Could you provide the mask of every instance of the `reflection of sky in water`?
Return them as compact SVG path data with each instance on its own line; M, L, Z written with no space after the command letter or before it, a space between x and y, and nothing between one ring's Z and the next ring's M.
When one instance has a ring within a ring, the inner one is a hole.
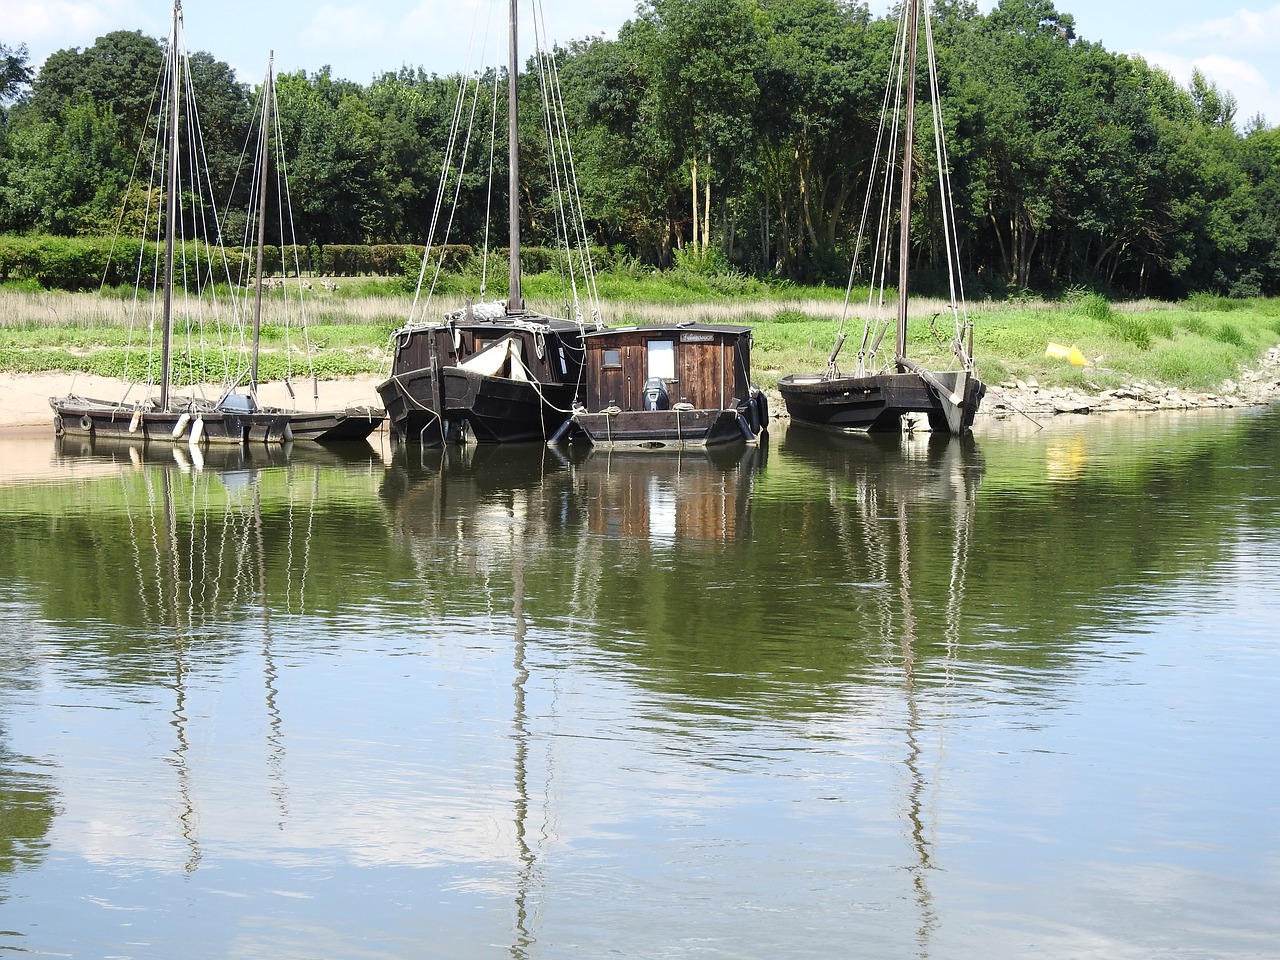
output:
M559 936L594 949L713 943L739 956L785 951L790 920L833 949L853 922L866 926L869 956L892 956L916 916L953 955L1019 956L1030 938L1058 957L1085 943L1103 957L1167 943L1171 904L1227 957L1258 947L1277 930L1263 903L1276 886L1264 860L1241 862L1275 814L1258 775L1276 759L1265 708L1241 719L1232 704L1257 702L1261 684L1240 673L1251 660L1275 670L1264 628L1278 604L1244 612L1220 596L1212 614L1183 610L1161 621L1157 646L1149 630L1092 639L1095 654L1072 684L1046 700L990 686L998 675L936 665L911 688L891 663L878 681L852 683L819 714L771 722L739 720L731 704L710 704L695 718L665 695L608 680L560 636L529 635L523 719L515 717L510 618L453 620L446 636L404 619L379 617L340 644L314 654L312 628L302 619L276 620L272 640L276 719L268 708L261 650L213 665L192 654L184 681L181 755L172 690L120 693L79 683L84 665L48 663L12 734L21 751L54 759L61 801L49 842L50 877L68 868L73 891L104 890L72 909L69 929L86 938L125 922L163 938L174 881L230 925L228 944L299 956L317 944L349 950L366 920L376 924L373 956L433 942L437 924L463 939L439 955L466 956L480 937L498 938L509 925L512 898L527 896L550 956ZM1204 657L1210 633L1224 622L1237 630L1235 643ZM529 737L523 796L518 795L515 742L520 730Z
M649 521L649 541L652 546L670 548L674 546L676 534L677 493L670 484L658 477L651 477L647 485L647 501Z

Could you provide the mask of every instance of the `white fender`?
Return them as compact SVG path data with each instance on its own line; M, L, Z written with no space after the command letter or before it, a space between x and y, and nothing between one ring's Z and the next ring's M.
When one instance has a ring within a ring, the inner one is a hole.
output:
M172 432L172 436L175 440L181 438L186 431L191 419L189 413L184 412L179 418Z
M193 446L199 444L203 434L205 425L202 417L197 417L192 426L189 440L189 444Z

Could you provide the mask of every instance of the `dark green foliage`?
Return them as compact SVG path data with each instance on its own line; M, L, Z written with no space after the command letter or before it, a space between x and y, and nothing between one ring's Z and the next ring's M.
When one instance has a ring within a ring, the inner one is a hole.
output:
M1095 320L1108 320L1112 315L1111 307L1104 297L1095 293L1084 295L1080 302L1080 306L1085 315Z
M1152 341L1151 332L1144 317L1132 314L1111 314L1107 319L1109 324L1113 329L1117 337L1132 344L1141 350L1151 349Z
M1073 15L1048 0L1004 0L984 14L972 2L933 3L947 134L968 293L997 299L1081 287L1113 301L1136 295L1179 300L1199 290L1237 301L1280 294L1280 131L1256 121L1237 129L1234 98L1197 74L1185 89L1138 57L1112 53L1078 33ZM602 249L596 265L633 275L673 267L709 291L732 289L745 276L842 286L847 276L893 41L894 23L845 0L643 0L615 40L587 39L555 51L590 239ZM497 189L488 191L488 143L471 143L468 171L440 174L460 80L406 67L363 85L333 77L327 68L277 77L280 123L303 271L404 278L406 254L445 242L448 270L467 270L464 251L483 248L490 205L504 205L504 150L493 152ZM56 51L33 78L23 47L0 49L0 144L0 234L135 235L147 188L129 184L129 171L154 129L148 115L159 72L163 44L138 32L115 31L86 48ZM556 199L550 187L537 78L522 74L522 216L529 273L559 270ZM215 187L228 194L250 122L250 93L226 64L198 52L190 60ZM919 293L943 291L939 200L922 147L912 239ZM500 69L470 88L477 130L503 129L506 98L491 98ZM67 249L32 272L63 285L84 285L84 273ZM429 236L438 195L458 199L447 236ZM234 215L222 228L231 243L243 243ZM292 270L292 258L271 255L268 270ZM504 213L493 217L488 242L505 233Z
M372 248L362 245L340 244L330 244L323 247L321 253L321 273L333 276L355 276L373 272L373 259Z
M775 323L800 323L807 322L811 319L801 311L793 309L784 309L777 311L773 319Z
M19 44L16 49L12 49L0 42L0 104L4 104L14 98L21 88L31 83L34 73L28 61L28 52L25 44Z
M1223 323L1214 331L1214 338L1219 341L1228 344L1236 346L1243 346L1245 342L1245 338L1239 327L1229 323Z
M113 259L110 240L66 238L48 236L28 237L0 236L0 282L16 279L34 280L45 289L81 290L94 289L105 281L109 286L125 282L124 272L132 269L131 262L138 248L138 243L125 244L118 252L122 259Z

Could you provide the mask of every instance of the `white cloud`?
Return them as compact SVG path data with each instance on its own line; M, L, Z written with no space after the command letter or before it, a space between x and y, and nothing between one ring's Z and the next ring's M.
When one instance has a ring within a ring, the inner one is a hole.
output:
M1203 45L1207 42L1221 41L1233 49L1273 49L1280 38L1280 3L1267 9L1256 11L1248 9L1240 9L1228 16L1186 25L1164 36L1163 40L1171 43Z
M1238 125L1242 125L1260 113L1273 125L1280 121L1280 92L1254 62L1220 54L1191 57L1160 50L1138 52L1146 61L1163 69L1184 87L1189 85L1194 70L1198 70L1221 90L1235 97L1238 105L1236 120Z
M138 24L131 29L167 33L167 17L158 19L134 0L6 0L1 40L12 49L25 44L29 49L33 64L38 65L53 51L75 47L88 47L103 34L120 29L127 23Z

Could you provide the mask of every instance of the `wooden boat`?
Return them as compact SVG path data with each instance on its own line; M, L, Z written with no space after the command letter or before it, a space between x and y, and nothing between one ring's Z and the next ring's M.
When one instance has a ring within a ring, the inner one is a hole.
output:
M767 429L768 413L766 397L750 380L751 328L735 324L687 323L655 323L589 332L585 335L584 389L580 402L552 442L568 444L581 439L593 444L656 450L735 443L755 443Z
M588 327L580 315L574 319L552 317L526 308L521 287L521 248L519 195L517 2L510 0L508 81L509 219L509 296L502 301L475 304L446 315L443 322L412 320L393 334L390 376L377 387L399 440L428 445L466 439L484 443L547 441L567 420L582 376L583 336ZM592 302L596 301L585 242L580 242L578 259ZM568 151L552 150L556 163L567 160ZM564 182L572 182L567 169Z
M581 377L584 327L577 322L509 309L509 301L496 304L481 304L448 314L443 321L406 326L394 333L391 374L377 387L397 437L407 442L431 445L471 438L478 442L544 441L567 420Z
M898 276L895 351L890 361L878 366L877 353L890 325L878 312L883 303L888 251L876 244L871 301L854 372L842 373L835 364L845 338L843 316L824 372L783 375L777 386L793 423L843 430L901 431L909 414L924 415L933 430L959 435L969 432L987 387L977 376L972 351L972 324L963 311L963 294L956 257L958 251L938 100L931 24L926 11L923 21L928 58L935 142L943 155L937 158L939 184L955 332L949 345L954 355L954 369L933 371L907 355L907 339L911 204L913 184L917 49L921 25L921 0L903 4L893 72L884 103L902 104L902 116L886 109L878 142L887 142L886 126L901 137L901 144L877 156L877 173L872 177L857 248L866 232L870 212L889 205L875 200L893 196L895 172L901 171L897 267ZM876 236L887 235L887 229L876 229Z
M259 405L257 395L263 281L262 270L271 119L274 96L273 74L270 66L264 83L257 172L259 192L256 211L258 227L253 294L253 335L248 367L223 386L217 399L198 395L178 396L173 393L173 335L176 324L174 250L180 229L179 201L180 131L185 128L191 141L198 142L199 121L193 109L181 118L181 103L194 104L189 63L183 41L181 0L173 6L173 23L160 85L164 93L164 115L158 129L167 132L167 143L156 154L165 154L165 168L154 184L164 196L164 253L162 274L152 279L150 293L159 298L161 318L159 383L149 385L145 396L130 400L131 384L121 399L94 399L73 394L51 398L55 435L196 444L286 443L296 441L334 442L366 439L385 419L385 411L371 405L335 410L306 411ZM201 267L212 276L215 266L208 262ZM201 184L200 193L210 185Z

